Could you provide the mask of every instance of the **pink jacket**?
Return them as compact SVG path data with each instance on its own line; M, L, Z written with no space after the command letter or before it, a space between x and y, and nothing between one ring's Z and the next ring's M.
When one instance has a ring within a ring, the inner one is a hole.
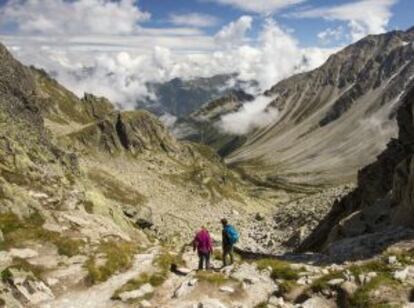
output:
M198 252L205 253L212 252L213 248L212 241L210 235L208 231L204 229L201 229L196 235L193 242L194 249L197 249Z

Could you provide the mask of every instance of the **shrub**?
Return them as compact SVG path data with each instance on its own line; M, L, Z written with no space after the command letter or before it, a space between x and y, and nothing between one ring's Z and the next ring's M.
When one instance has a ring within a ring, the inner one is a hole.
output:
M299 276L298 274L299 270L293 269L288 262L283 261L275 259L263 259L256 262L258 268L261 270L268 268L271 268L271 276L273 279L296 280L300 277Z
M97 251L99 253L103 253L106 258L105 264L101 266L97 266L95 255L89 258L85 265L88 272L88 280L93 284L105 281L111 277L115 273L126 270L130 267L133 261L133 258L138 248L137 246L132 243L126 242L119 242L112 241L101 244Z

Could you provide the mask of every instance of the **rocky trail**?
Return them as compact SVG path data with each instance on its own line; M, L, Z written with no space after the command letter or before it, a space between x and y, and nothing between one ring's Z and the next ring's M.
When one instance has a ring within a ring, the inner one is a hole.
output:
M46 303L42 303L37 307L46 308L51 308L55 307L68 308L86 307L93 308L113 307L114 304L111 298L115 290L122 286L129 280L138 276L144 272L151 270L153 259L156 253L154 249L144 254L137 254L131 269L126 272L114 276L107 281L87 289L70 291L66 293L54 300Z

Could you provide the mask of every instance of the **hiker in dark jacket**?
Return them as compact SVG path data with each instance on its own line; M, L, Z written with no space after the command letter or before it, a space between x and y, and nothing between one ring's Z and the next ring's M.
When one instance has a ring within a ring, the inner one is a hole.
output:
M231 257L230 258L230 264L233 264L234 260L233 251L233 247L234 245L237 241L239 236L237 232L234 228L233 226L229 225L227 219L223 218L221 221L222 227L223 225L222 234L222 243L223 253L222 257L223 261L223 266L227 266L227 256Z
M199 265L198 269L201 270L203 269L203 265L205 264L205 268L208 269L210 268L210 256L213 251L212 239L207 229L203 226L199 232L196 235L193 241L193 245L194 251L197 250L199 258Z

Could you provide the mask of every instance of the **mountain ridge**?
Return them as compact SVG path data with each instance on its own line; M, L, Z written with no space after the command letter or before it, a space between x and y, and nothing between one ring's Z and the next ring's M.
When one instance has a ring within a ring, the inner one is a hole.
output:
M272 178L280 178L293 183L305 183L310 181L321 184L355 182L357 170L370 162L383 150L387 141L396 135L397 129L394 117L400 103L400 98L413 82L414 72L414 50L413 46L414 36L412 32L395 31L387 34L369 36L331 56L324 65L310 72L293 76L280 82L265 93L269 97L275 97L268 107L275 109L280 113L278 119L265 128L259 129L246 135L246 143L226 157L227 163L245 168L247 172L272 183ZM256 172L248 166L248 161L255 161L265 166L265 172Z

